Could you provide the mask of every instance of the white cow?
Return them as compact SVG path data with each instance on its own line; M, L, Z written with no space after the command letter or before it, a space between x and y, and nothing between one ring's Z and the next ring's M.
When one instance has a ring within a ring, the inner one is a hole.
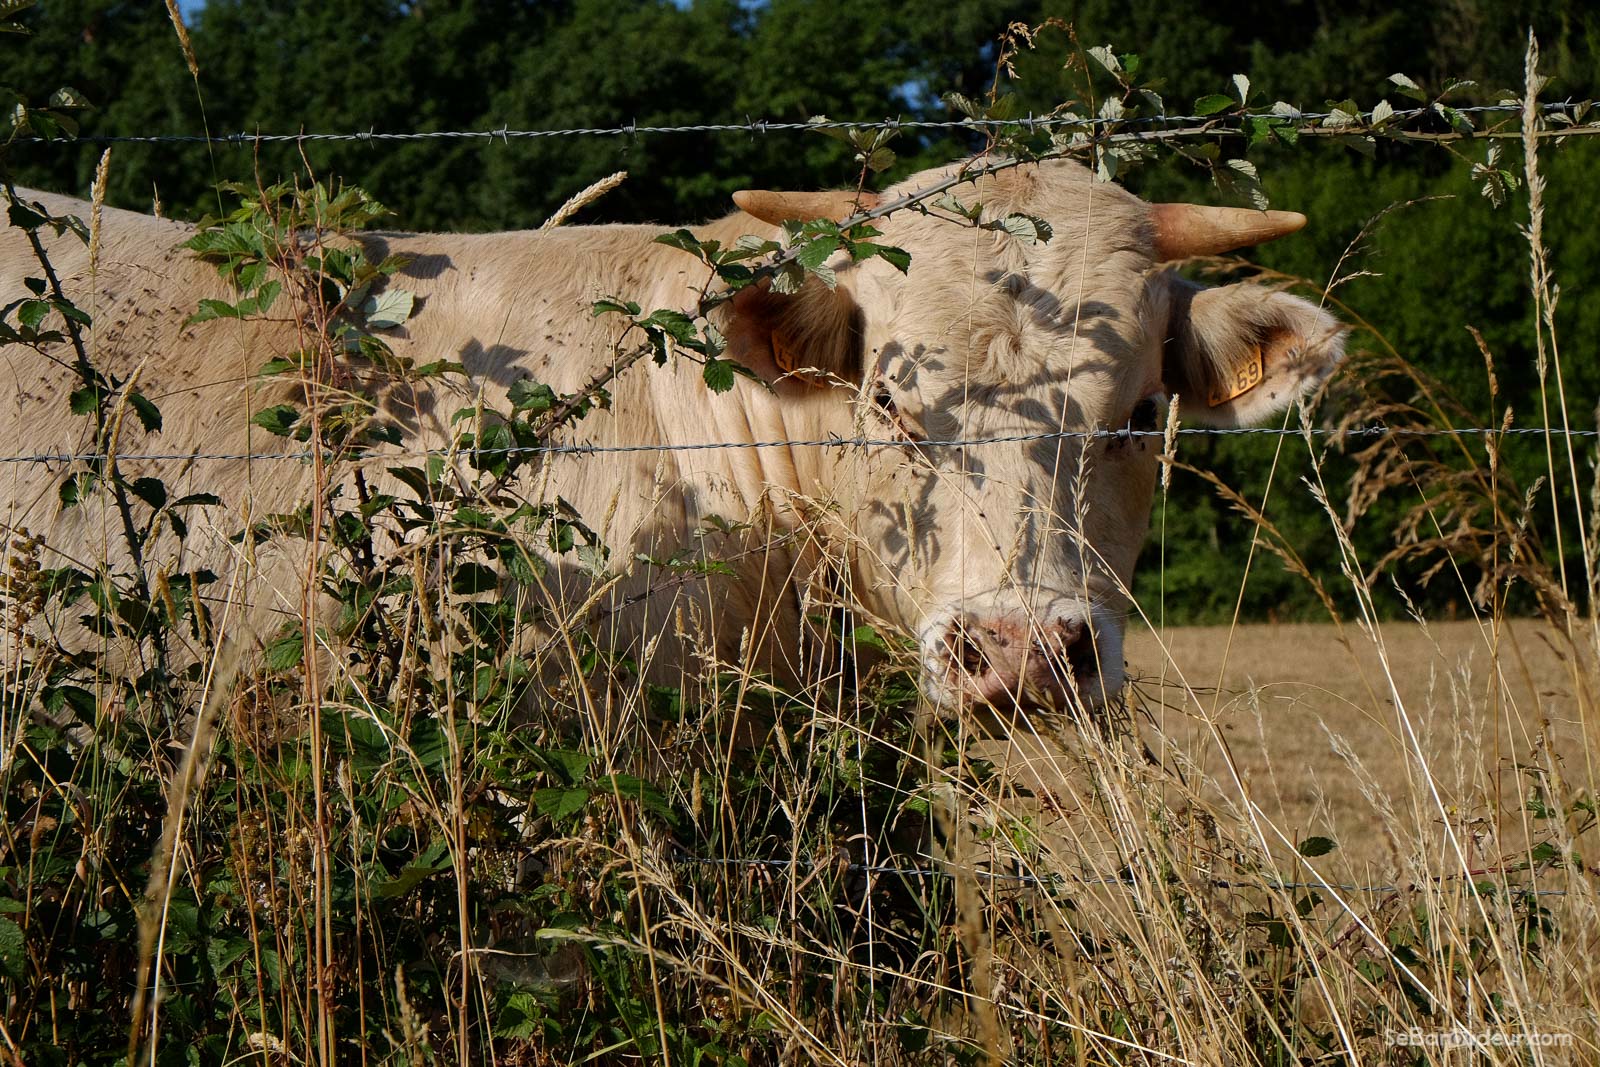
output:
M732 356L765 378L713 395L691 362L635 366L612 387L612 405L576 424L567 441L603 446L874 438L898 444L620 452L556 457L513 489L529 499L565 498L601 534L622 574L586 606L602 641L670 673L696 644L789 679L807 674L820 652L808 629L821 593L844 596L919 642L925 693L937 703L1097 703L1120 686L1127 593L1152 506L1160 439L1059 436L1061 432L1156 428L1172 394L1186 423L1232 426L1272 416L1327 378L1343 356L1340 325L1311 303L1257 284L1198 288L1161 264L1272 239L1304 223L1299 215L1146 203L1069 162L1020 166L956 187L989 220L1020 212L1047 220L1055 235L1042 244L933 214L902 210L882 220L883 241L912 254L908 274L879 259L834 262L836 289L813 282L791 297L751 288L716 313ZM692 257L652 241L665 226L575 226L542 232L371 236L371 251L412 257L394 283L418 294L417 312L391 339L396 353L417 360L458 359L491 402L522 376L574 391L606 361L622 322L590 314L597 297L624 297L651 309L692 307L706 277ZM49 254L74 299L94 316L91 357L108 372L136 380L164 412L164 430L148 435L124 418L118 451L238 455L296 448L249 425L249 414L270 402L254 374L267 358L294 346L292 323L184 322L202 297L231 298L213 270L176 247L194 231L179 223L107 209L97 273L90 276L85 246L72 236L48 239ZM196 458L144 462L174 490L216 492L224 501L171 568L232 571L242 517L284 510L307 497L308 469L295 461ZM60 347L41 353L10 345L0 415L0 453L76 452L92 444L66 402L73 383ZM51 550L80 561L119 557L120 530L103 509L58 509L59 468L8 465L0 521L46 533ZM726 243L792 218L848 215L849 194L745 193L741 211L695 230ZM390 402L412 449L449 443L449 415L465 402L435 386ZM294 614L304 604L297 568L258 562L257 608ZM558 561L530 602L582 604L599 579L570 561ZM39 270L19 230L0 230L0 306ZM687 575L650 564L689 551L727 560L715 573ZM883 195L894 197L953 175L952 167L916 175ZM82 203L25 191L55 211L89 215Z

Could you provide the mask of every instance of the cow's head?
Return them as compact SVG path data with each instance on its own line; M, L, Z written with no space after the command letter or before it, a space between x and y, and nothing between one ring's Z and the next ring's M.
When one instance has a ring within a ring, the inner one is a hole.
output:
M912 630L920 643L926 691L941 704L964 695L994 704L1100 702L1123 682L1122 640L1133 568L1148 526L1162 445L1158 436L1082 437L1083 431L1155 430L1176 395L1182 423L1231 427L1272 417L1325 379L1342 358L1341 326L1311 302L1257 284L1197 287L1161 264L1272 240L1303 225L1301 215L1146 203L1073 164L1053 162L999 172L953 190L988 223L1018 213L1044 219L1054 235L1042 243L964 221L951 211L898 211L881 222L884 238L913 256L907 276L880 260L835 262L837 290L814 283L790 298L752 291L734 305L730 333L732 355L779 379L777 387L816 404L819 384L832 383L832 404L852 405L865 437L906 439L918 446L866 448L837 482L854 527L856 595L866 606ZM748 193L737 198L746 211L768 221L851 214L851 195ZM935 170L883 194L884 200L924 187L951 172Z

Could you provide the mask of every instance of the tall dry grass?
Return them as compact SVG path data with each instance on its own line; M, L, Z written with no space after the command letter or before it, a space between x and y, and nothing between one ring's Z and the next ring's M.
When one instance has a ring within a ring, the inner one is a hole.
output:
M1341 546L1340 572L1359 610L1319 641L1340 699L1313 709L1282 707L1270 685L1233 687L1225 661L1246 646L1232 627L1201 674L1173 634L1141 617L1153 659L1136 663L1124 716L931 714L916 703L913 658L893 636L856 628L844 587L817 608L832 632L824 673L794 691L703 648L675 688L654 687L583 640L580 611L498 648L463 675L452 657L484 640L474 627L491 598L425 579L381 608L387 633L367 661L332 648L308 619L304 660L250 671L188 716L138 727L95 722L93 740L59 740L71 760L33 752L22 719L5 719L6 778L37 814L6 827L3 864L57 862L77 848L51 898L6 908L32 946L13 969L0 1043L19 1064L44 1034L89 1061L87 1006L110 1004L113 1024L134 1033L132 1062L863 1063L1582 1063L1600 1058L1600 916L1584 857L1595 849L1595 517L1562 502L1594 499L1593 477L1566 437L1552 437L1545 475L1564 495L1511 484L1490 451L1441 456L1426 437L1364 444L1353 489L1323 483L1318 438L1290 442ZM1426 556L1477 605L1475 673L1458 675L1426 618L1380 620L1371 595L1393 561ZM1568 429L1538 173L1537 50L1529 47L1526 155L1531 296L1550 390L1543 426ZM1536 589L1566 675L1536 681L1503 611L1508 582ZM1402 376L1418 399L1352 413L1418 428L1447 425L1454 412L1395 352L1378 352L1372 376ZM1392 557L1361 559L1347 533L1374 498L1415 494ZM19 539L7 581L9 626L32 632L37 544ZM1309 578L1314 572L1272 528L1268 506L1232 493L1244 521ZM21 693L44 683L37 647L15 643L7 670ZM1578 529L1587 588L1571 590L1560 548L1565 527ZM445 568L441 545L396 546L419 577ZM1444 666L1419 692L1416 635ZM1290 754L1267 741L1293 713L1303 724ZM131 972L148 975L149 997L104 993ZM1365 752L1349 738L1356 721L1387 743ZM1546 704L1557 688L1573 722L1551 725ZM69 951L56 939L88 930L107 940ZM1336 800L1303 782L1338 778ZM1243 759L1240 726L1261 740Z

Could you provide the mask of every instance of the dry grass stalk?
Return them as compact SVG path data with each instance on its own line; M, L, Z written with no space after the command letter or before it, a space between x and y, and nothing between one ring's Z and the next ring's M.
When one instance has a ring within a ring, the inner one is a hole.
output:
M589 185L568 199L540 227L540 231L547 231L567 222L582 209L616 188L627 178L627 171L618 171Z
M165 5L179 42L187 66L193 78L198 78L199 67L189 34L180 8L176 0L165 0Z

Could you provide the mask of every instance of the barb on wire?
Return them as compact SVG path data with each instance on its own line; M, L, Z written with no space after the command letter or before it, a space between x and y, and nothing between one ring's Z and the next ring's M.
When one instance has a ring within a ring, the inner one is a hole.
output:
M932 439L848 437L681 443L587 444L558 444L496 448L387 450L370 454L373 460L459 455L591 455L648 452L680 452L780 448L834 448L875 447L920 450L982 447L1000 444L1066 440L1127 440L1135 438L1163 439L1165 432L1161 430L1097 430L1045 432L964 439ZM1511 437L1600 438L1600 430L1526 427L1504 429L1480 427L1427 429L1372 426L1347 429L1259 427L1181 427L1177 432L1180 436L1225 437L1249 436L1292 437L1311 435L1324 438L1429 437ZM317 454L310 450L275 452L231 453L186 452L116 453L118 461L305 461ZM0 456L0 464L97 462L110 458L103 452L42 452Z
M942 120L887 119L871 121L775 121L751 118L743 122L583 127L514 130L503 126L487 130L312 132L287 133L239 132L220 134L82 135L72 139L32 137L19 139L17 143L152 144L236 144L339 142L396 142L442 140L478 140L486 142L574 137L610 137L718 133L758 134L826 130L989 130L1023 126L1029 129L1081 130L1092 134L1110 128L1151 127L1149 131L1114 135L1128 139L1156 140L1222 136L1248 136L1248 131L1228 120L1234 116L1160 115L1137 117L1028 116L1025 120L969 118ZM1395 124L1434 113L1430 108L1395 110L1376 118L1372 113L1296 112L1293 116L1303 134L1348 136L1353 133L1378 133L1402 138L1421 134L1395 128ZM1516 114L1522 110L1520 103L1452 107L1456 114ZM1545 114L1583 112L1596 101L1567 101L1540 105ZM1427 134L1430 139L1463 139L1491 135L1486 131ZM1600 132L1600 124L1566 126L1552 133L1562 135L1592 129ZM1332 119L1351 120L1335 126L1314 125Z

